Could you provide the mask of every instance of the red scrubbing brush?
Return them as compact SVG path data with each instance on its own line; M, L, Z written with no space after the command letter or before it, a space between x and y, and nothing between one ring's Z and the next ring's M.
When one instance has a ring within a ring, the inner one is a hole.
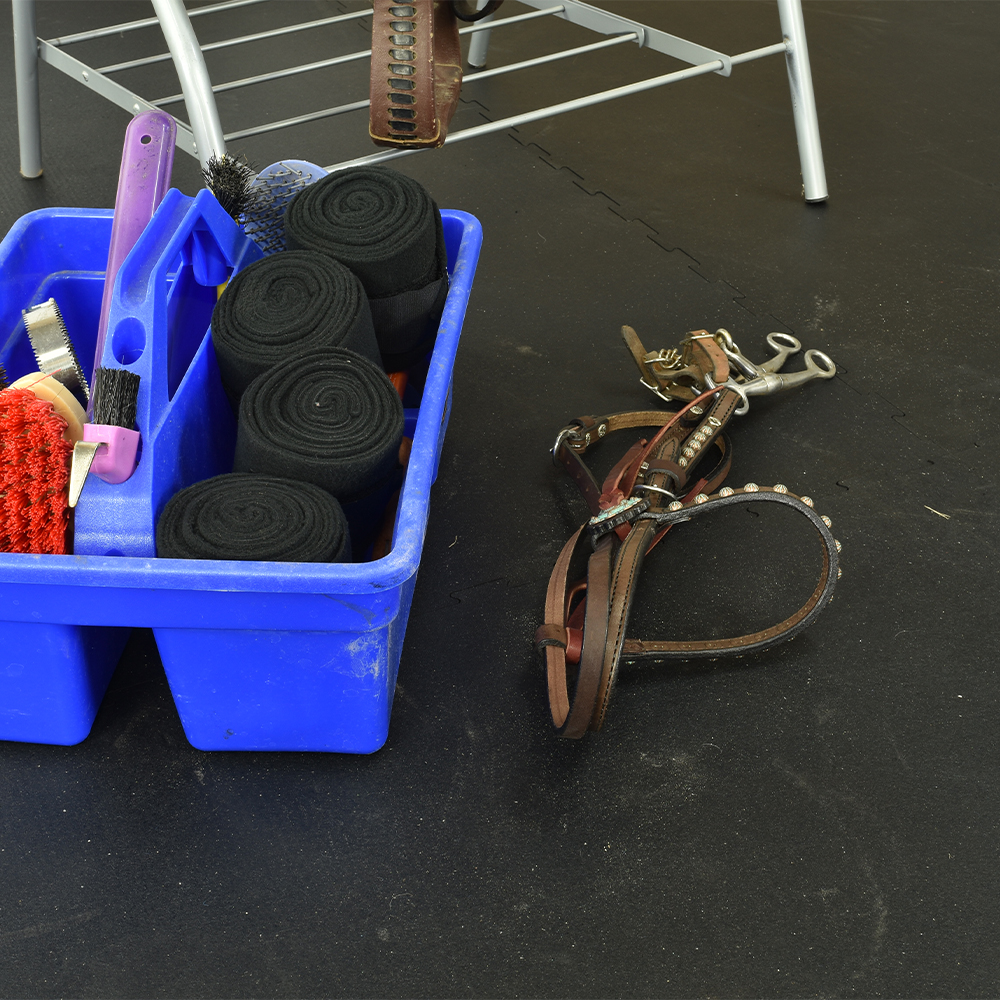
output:
M7 388L0 391L0 551L65 554L68 518L67 488L73 444L66 437L67 421L55 411L51 403L38 398L30 389Z

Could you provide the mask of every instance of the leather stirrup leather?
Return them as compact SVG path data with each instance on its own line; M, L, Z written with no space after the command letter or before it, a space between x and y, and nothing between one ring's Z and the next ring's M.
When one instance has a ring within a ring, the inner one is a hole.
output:
M450 121L458 104L462 79L462 69L457 20L451 3L438 0L413 0L409 3L398 3L391 0L373 0L370 93L370 136L376 145L400 148L432 148L444 145Z

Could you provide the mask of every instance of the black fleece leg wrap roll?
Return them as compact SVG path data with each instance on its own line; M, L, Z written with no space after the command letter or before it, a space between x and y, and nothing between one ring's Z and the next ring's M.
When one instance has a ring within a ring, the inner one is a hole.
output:
M274 475L314 483L346 503L373 492L396 473L404 423L403 410L399 396L383 370L352 351L327 347L304 357L290 359L255 379L243 396L240 406L234 471Z
M291 356L309 353L321 347L341 347L353 350L379 365L381 361L367 296L359 279L346 267L325 254L306 251L277 253L254 263L233 277L212 312L212 335L223 383L231 400L236 404L252 380Z
M338 562L350 560L351 551L346 519L340 504L329 493L311 484L268 476L225 474L195 484L172 496L161 514L156 530L157 555L162 558L306 562Z
M408 368L431 349L448 289L447 260L440 214L434 201L417 181L384 167L356 167L327 176L299 193L290 203L285 216L286 243L290 249L314 249L332 256L358 275L368 295L383 364L388 372Z

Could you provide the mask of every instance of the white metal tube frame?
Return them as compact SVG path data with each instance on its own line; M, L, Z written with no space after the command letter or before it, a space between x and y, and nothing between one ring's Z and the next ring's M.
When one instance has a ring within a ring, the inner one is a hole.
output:
M717 73L725 67L722 60L713 60L708 63L604 91L566 102L517 115L448 134L445 145L516 127L556 115L572 111L709 73ZM325 167L329 173L355 165L376 163L424 151L420 149L400 149L380 152ZM770 46L733 56L729 66L785 51L783 42Z
M370 58L371 49L365 49L326 59L214 85L211 90L217 94L321 69L345 64ZM507 27L554 14L563 10L563 5L558 5L525 14L510 16L499 22L500 26ZM485 18L476 24L460 29L460 34L489 33L489 18ZM183 94L174 94L156 99L150 102L159 108L183 100ZM248 40L258 40L260 35L227 40L232 45ZM202 51L209 51L213 46L203 46ZM370 11L364 11L363 15L370 16ZM315 116L309 116L309 120L314 120ZM248 134L255 134L253 130L249 130ZM297 119L287 119L293 123ZM360 15L349 15L355 17Z
M212 153L224 153L226 142L368 107L368 101L358 101L223 135L213 94L369 57L368 50L212 86L202 52L367 15L367 10L200 46L188 18L261 1L232 0L187 12L181 0L152 0L157 17L35 43L37 48L24 41L34 36L34 0L13 0L22 174L41 173L37 86L38 56L134 113L184 99L192 125L178 124L178 146L198 156L204 166ZM490 33L494 30L539 17L555 16L608 36L608 40L469 75L470 82L631 41L690 64L684 69L450 134L449 144L709 73L730 76L733 66L781 52L785 53L806 202L821 202L828 197L807 45L800 0L777 0L783 42L731 56L576 0L520 0L535 11L497 19L491 17L462 29L462 34L473 34L469 65L474 69L485 64ZM159 21L170 54L92 69L61 50L64 44L148 26ZM148 102L109 78L107 73L172 57L183 93ZM410 153L406 150L389 150L330 166L337 170L349 164L378 162Z
M42 173L38 76L38 49L34 0L13 0L12 11L19 140L20 172L27 179L39 178Z
M213 155L221 156L227 151L209 76L202 52L184 6L181 0L152 0L153 5L179 77L195 142L197 155L204 169Z
M786 61L803 181L804 198L808 203L827 201L828 194L807 43L800 0L777 0L782 31L786 48Z
M479 24L485 29L473 35L469 45L467 61L470 70L478 70L484 68L486 64L488 48L491 31L488 26L495 20L495 12L482 18Z

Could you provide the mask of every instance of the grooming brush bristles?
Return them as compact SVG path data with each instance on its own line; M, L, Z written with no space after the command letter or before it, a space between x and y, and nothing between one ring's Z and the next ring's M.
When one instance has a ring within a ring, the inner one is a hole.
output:
M141 381L140 376L124 369L106 368L98 368L94 375L93 402L93 423L127 428L131 430L135 425L139 387Z
M251 200L245 211L243 230L266 255L285 249L284 214L290 200L311 183L327 174L321 168L303 161L279 161L263 169L252 183Z
M68 424L54 410L51 404L37 398L29 389L7 389L0 396L0 551L61 554L66 552L67 490L70 457L73 446L64 436Z
M239 159L225 153L220 157L213 155L202 172L207 185L223 208L237 224L252 203L251 186L256 174L245 158Z

